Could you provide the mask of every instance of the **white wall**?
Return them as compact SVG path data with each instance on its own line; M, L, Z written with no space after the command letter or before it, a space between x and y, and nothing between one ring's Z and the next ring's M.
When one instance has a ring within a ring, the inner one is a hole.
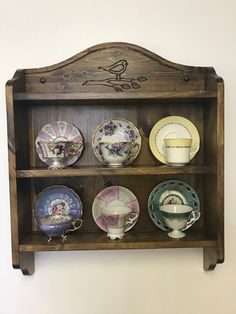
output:
M236 152L235 139L236 126L235 119L236 115L235 92L236 88L235 69L236 43L235 39L236 27L235 11L236 4L235 0L158 0L121 0L117 1L107 0L70 0L66 1L52 0L14 0L8 1L0 0L0 108L1 126L0 139L1 161L0 172L1 192L0 222L0 314L62 314L66 313L93 314L134 314L174 313L203 314L236 314L236 249L235 240L236 236L235 187L235 156ZM224 265L218 265L213 272L204 272L202 266L202 249L177 250L99 251L56 253L36 253L36 273L30 277L24 277L19 270L12 270L11 261L10 232L6 124L4 85L17 68L39 67L59 62L95 44L110 41L124 41L140 45L172 61L189 65L214 66L218 74L224 78L226 87L226 257Z

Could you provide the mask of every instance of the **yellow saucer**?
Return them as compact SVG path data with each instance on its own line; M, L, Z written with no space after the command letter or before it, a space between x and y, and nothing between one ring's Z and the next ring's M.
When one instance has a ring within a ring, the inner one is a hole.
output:
M152 152L155 157L162 163L166 164L165 151L165 146L164 139L171 138L192 138L192 143L190 153L190 160L194 157L198 151L200 146L200 137L197 129L193 123L187 119L181 116L169 116L160 120L155 124L150 133L149 141L149 145Z

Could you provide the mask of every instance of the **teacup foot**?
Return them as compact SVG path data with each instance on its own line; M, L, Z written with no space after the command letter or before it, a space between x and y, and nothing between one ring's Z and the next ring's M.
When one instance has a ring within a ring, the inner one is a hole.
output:
M109 167L123 167L123 164L109 164Z
M169 231L168 236L172 238L179 239L185 237L185 233L178 230L174 230L170 232Z
M52 170L55 169L62 169L66 167L59 165L52 165L47 168Z
M181 167L186 165L186 163L168 163L169 166L177 167Z
M107 233L107 237L111 239L112 240L119 239L123 239L124 235L124 233L119 233L121 234L117 233L118 234L111 233Z
M62 241L66 241L68 237L67 235L63 234L61 235Z

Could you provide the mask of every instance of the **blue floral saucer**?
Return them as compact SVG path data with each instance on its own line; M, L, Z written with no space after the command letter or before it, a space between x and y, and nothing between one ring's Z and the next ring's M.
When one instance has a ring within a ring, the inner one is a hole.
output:
M49 238L61 236L64 232L68 228L72 225L74 226L75 222L81 221L82 211L82 203L79 196L71 189L65 186L61 185L55 185L47 188L40 192L36 200L34 211L34 217L38 226L40 230L47 234Z

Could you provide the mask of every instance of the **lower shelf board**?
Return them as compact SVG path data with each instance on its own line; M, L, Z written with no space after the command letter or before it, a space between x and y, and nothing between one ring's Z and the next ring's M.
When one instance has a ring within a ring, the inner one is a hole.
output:
M159 231L143 233L131 232L126 233L122 240L111 240L106 237L106 233L102 232L94 233L76 233L69 235L66 241L60 238L54 239L50 242L47 241L47 237L40 232L34 232L23 240L19 246L19 251L22 252L51 251L60 251L83 250L98 250L121 249L147 249L170 248L192 248L215 247L217 246L217 240L212 237L204 235L206 234L200 230L187 230L184 238L178 240L172 239L164 232L157 230Z

